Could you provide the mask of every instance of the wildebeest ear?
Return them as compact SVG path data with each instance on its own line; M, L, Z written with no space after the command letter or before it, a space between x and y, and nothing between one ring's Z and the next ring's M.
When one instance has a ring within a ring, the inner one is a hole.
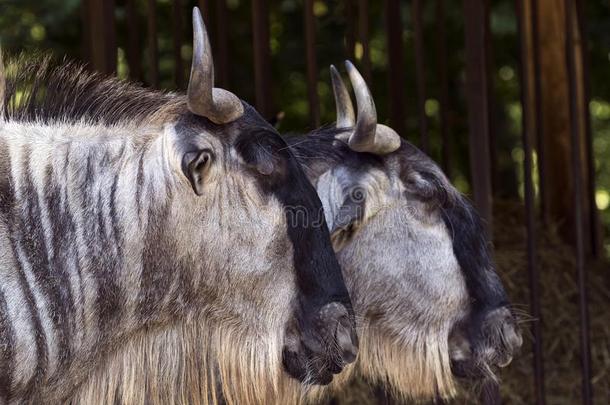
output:
M204 149L204 150L189 152L185 153L182 160L182 171L189 181L195 193L200 196L203 195L204 184L214 156L210 150Z
M357 188L352 190L346 195L342 204L332 222L331 239L336 250L341 249L353 236L359 228L364 215L365 203L365 195L363 189Z

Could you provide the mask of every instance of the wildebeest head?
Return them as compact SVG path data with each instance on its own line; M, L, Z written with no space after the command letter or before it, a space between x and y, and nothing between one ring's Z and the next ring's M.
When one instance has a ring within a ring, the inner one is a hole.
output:
M283 354L285 368L292 376L311 383L327 384L348 363L355 360L358 345L352 308L339 266L334 254L318 197L282 138L256 111L228 91L213 87L213 63L207 34L199 11L196 7L193 13L194 35L193 62L187 95L188 113L181 116L174 125L167 127L176 171L180 171L185 185L193 190L186 204L191 209L189 217L185 219L193 231L208 234L202 238L219 249L214 256L225 261L212 266L220 270L220 274L201 276L225 280L226 291L220 293L220 299L230 298L233 302L232 310L255 318L269 316L286 324ZM286 297L292 301L293 315L285 319ZM229 238L233 243L219 243L224 237ZM249 307L258 303L263 308ZM222 246L232 247L225 251Z
M347 90L335 68L331 68L337 111L337 128L322 129L303 138L295 138L291 145L302 161L322 200L335 249L344 271L360 326L361 349L358 366L365 375L391 386L399 395L417 397L450 396L454 391L453 375L476 378L493 376L493 367L507 365L522 341L501 282L494 270L490 244L480 217L470 204L450 183L434 162L390 128L377 123L375 106L365 82L351 63L347 62L347 68L357 102L357 119Z

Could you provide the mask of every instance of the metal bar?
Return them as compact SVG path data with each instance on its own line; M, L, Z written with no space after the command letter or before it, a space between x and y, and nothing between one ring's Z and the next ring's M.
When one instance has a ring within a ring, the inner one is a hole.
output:
M570 117L572 172L573 181L575 240L576 267L578 279L580 323L580 347L582 382L582 403L586 405L592 404L591 366L587 280L587 274L585 268L584 238L582 224L583 220L581 195L582 189L582 183L579 123L579 111L577 97L577 83L574 44L574 26L575 8L573 0L565 0L564 5L566 41L566 60L570 93Z
M346 36L345 40L346 52L346 58L349 60L354 61L355 35L355 9L354 4L352 0L345 0L344 4L346 16Z
M159 87L159 76L158 61L159 57L158 52L157 29L156 4L156 0L148 0L148 16L147 23L149 52L148 53L150 74L149 81L151 86L155 87Z
M114 74L117 68L117 45L115 17L115 0L108 0L103 2L104 35L106 36L105 45L106 60L105 73ZM99 39L94 36L91 40L96 41Z
M82 30L81 33L80 55L82 60L88 63L92 62L91 61L91 52L89 44L91 34L90 33L90 27L91 25L89 15L89 1L83 0L80 7L81 27Z
M141 56L139 42L139 36L140 34L138 20L137 7L136 0L128 0L126 6L126 10L128 26L128 36L127 57L129 68L129 75L131 79L138 81L142 81Z
M210 30L210 23L211 25L210 16L211 12L210 11L210 1L212 0L198 0L198 5L205 23L207 29Z
M446 24L445 0L436 0L436 13L437 57L438 77L439 81L440 127L442 146L442 168L447 177L451 179L451 146L449 116L449 88L447 58L447 40L445 24Z
M182 0L173 0L173 45L174 67L174 78L177 88L182 89L184 86L184 63L183 65L181 50L183 42L183 20L182 13L183 9L182 4Z
M489 145L489 118L487 66L485 39L486 34L485 23L485 13L484 6L480 0L464 0L465 30L466 60L466 81L469 129L469 142L471 178L474 203L487 225L488 230L491 231L492 208Z
M229 54L228 31L228 13L226 0L216 0L215 6L216 26L216 33L217 43L215 59L216 63L215 76L219 87L225 88L229 88Z
M388 57L388 81L389 95L390 117L390 125L402 136L406 136L405 117L405 102L404 98L405 90L405 85L403 55L403 45L402 36L403 28L401 20L400 5L400 0L386 0L385 5L386 28Z
M371 76L372 75L371 70L370 52L369 43L369 4L368 0L358 0L359 24L359 42L362 47L362 53L361 64L363 76L369 87L372 87Z
M85 7L86 19L89 25L88 29L89 37L87 38L88 46L89 61L93 69L108 74L112 74L116 71L117 61L117 48L116 43L115 20L114 16L115 4L114 0L108 0L103 2L88 0Z
M424 153L429 153L430 148L429 143L428 124L425 107L426 99L426 80L424 54L422 13L421 0L412 0L412 19L414 34L415 56L416 78L418 119L420 135L420 145Z
M520 46L520 71L522 115L522 141L524 153L524 192L527 238L527 266L529 281L530 312L534 320L531 325L531 329L534 340L533 347L534 391L537 405L545 405L545 383L544 376L542 323L540 297L540 277L536 254L536 248L535 195L533 181L533 154L532 141L533 135L532 131L536 124L534 107L532 102L531 91L532 86L528 66L529 48L528 25L530 28L527 17L531 15L531 9L526 9L525 3L531 6L531 0L516 0L516 9Z
M308 98L310 121L313 128L317 128L320 124L320 115L319 98L317 88L317 64L315 47L316 35L315 29L314 4L314 0L305 0L304 20L307 69Z
M599 258L601 247L601 236L600 234L598 212L595 200L595 195L596 185L592 135L590 107L589 106L591 98L590 65L589 51L586 19L584 7L584 2L581 0L576 0L577 13L578 19L578 26L581 42L581 58L584 94L583 101L584 105L585 143L588 175L587 179L588 183L588 197L591 233L591 252L593 258Z
M489 130L490 163L492 191L492 195L496 194L500 183L498 165L498 136L495 123L497 107L494 95L494 76L495 66L493 56L493 47L490 20L491 7L490 0L483 0L485 19L485 38L487 73L488 81L487 90Z
M539 31L539 7L538 0L531 0L531 14L532 36L534 74L534 87L536 134L536 147L539 178L539 204L540 216L544 225L548 225L548 214L546 204L546 175L545 164L546 154L544 148L544 127L542 97L541 60L540 38Z
M266 0L252 0L253 36L254 62L255 86L255 92L256 106L259 112L266 118L273 116L272 105L272 98L269 71L270 71L269 29L268 16L268 8Z

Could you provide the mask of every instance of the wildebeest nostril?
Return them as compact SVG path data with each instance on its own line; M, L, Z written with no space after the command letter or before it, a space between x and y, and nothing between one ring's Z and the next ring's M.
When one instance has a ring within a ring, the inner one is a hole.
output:
M503 324L503 334L504 338L508 344L513 350L517 350L522 346L523 340L521 333L518 331L513 323Z
M320 318L326 325L335 325L334 332L331 336L334 339L343 362L346 364L355 361L358 352L357 337L346 307L342 304L334 302L324 306L320 312ZM333 330L331 326L328 331Z
M339 321L337 327L335 334L336 342L341 352L341 355L345 363L350 363L354 362L358 353L358 347L354 343L352 337L351 328L344 326L343 322Z

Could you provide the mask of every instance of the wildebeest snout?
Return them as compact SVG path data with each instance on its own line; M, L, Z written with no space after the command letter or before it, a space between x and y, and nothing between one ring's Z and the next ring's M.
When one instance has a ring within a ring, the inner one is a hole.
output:
M317 311L310 314L311 318L299 320L297 328L288 328L283 354L283 361L286 371L293 377L303 382L322 385L329 384L333 378L333 374L339 374L347 364L354 362L358 353L358 338L356 333L354 317L343 303L332 302L323 306Z
M500 307L483 311L480 315L474 317L474 323L460 326L453 331L450 341L450 354L452 362L452 370L456 376L476 379L489 377L495 367L505 367L510 364L515 354L524 342L514 315L508 307Z

